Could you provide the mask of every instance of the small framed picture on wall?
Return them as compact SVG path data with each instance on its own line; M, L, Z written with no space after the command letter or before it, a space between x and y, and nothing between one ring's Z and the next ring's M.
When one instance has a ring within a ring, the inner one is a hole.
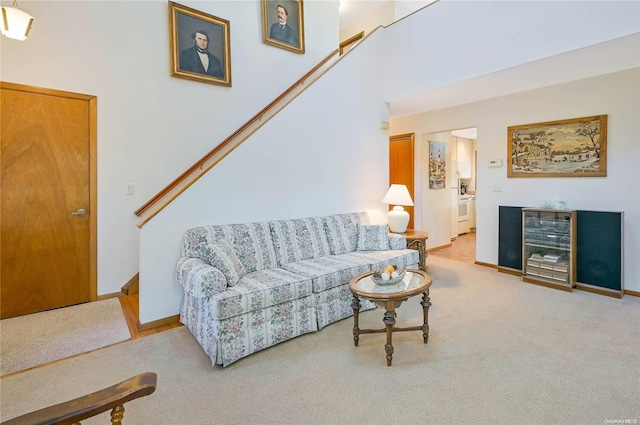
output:
M212 84L231 86L230 39L230 25L229 21L173 2L169 2L169 22L170 42L171 76Z
M305 50L304 37L303 0L262 0L262 19L263 39L264 43L288 50L297 53L304 54Z
M446 189L446 150L447 146L445 143L429 141L429 189Z

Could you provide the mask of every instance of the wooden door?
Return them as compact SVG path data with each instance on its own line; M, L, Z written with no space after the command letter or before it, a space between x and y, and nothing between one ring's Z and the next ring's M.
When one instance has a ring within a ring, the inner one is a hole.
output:
M415 204L414 189L414 133L390 136L389 151L389 184L403 184L407 186L412 199ZM414 207L403 207L410 215L410 220L408 226L409 229L414 229ZM390 205L389 208L391 209L394 207Z
M96 249L95 152L96 102L95 97L6 83L1 83L1 196L1 294L1 317L5 318L96 300Z

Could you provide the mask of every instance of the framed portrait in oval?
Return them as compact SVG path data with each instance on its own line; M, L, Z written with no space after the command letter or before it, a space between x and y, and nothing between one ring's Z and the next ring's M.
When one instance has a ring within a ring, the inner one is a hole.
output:
M301 54L305 53L304 36L303 0L261 0L262 6L262 19L263 39L264 43Z
M230 21L172 2L169 2L169 25L170 41L171 75L175 77L231 87L230 32Z

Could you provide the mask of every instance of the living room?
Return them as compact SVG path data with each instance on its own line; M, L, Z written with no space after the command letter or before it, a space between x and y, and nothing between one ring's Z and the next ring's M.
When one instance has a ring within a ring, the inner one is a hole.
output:
M500 3L503 12L524 19L511 26L491 8L480 5L438 3L387 28L375 31L282 113L140 231L132 212L335 48L339 43L337 2L305 2L306 51L304 56L262 44L259 4L251 2L197 2L190 5L232 22L233 87L223 87L172 78L169 74L168 12L166 2L29 2L28 11L38 18L30 36L23 44L2 38L2 81L98 95L98 295L117 293L139 270L142 324L176 315L181 292L172 275L183 230L195 225L287 218L368 209L382 223L386 206L379 203L386 190L387 143L389 135L413 132L420 146L422 134L478 126L478 180L484 196L477 206L477 262L497 264L497 206L505 204L536 206L549 196L566 201L569 208L625 211L625 234L632 235L638 220L637 202L627 195L627 182L637 175L634 112L639 108L636 94L638 62L625 48L636 45L638 26L633 3L586 2L592 9L546 3L528 11L508 2ZM488 168L489 159L506 157L506 127L512 125L608 113L609 117L609 175L605 178L557 179L506 179L506 168ZM427 247L443 245L440 230L449 227L440 220L438 191L416 190L416 212L422 229L431 232ZM399 108L417 93L432 101L444 86L461 88L479 76L484 90L459 90L443 103L407 113ZM625 237L625 288L640 291L638 265L628 259L639 256L637 242ZM518 29L547 15L553 6L556 18L573 24L538 33L522 34ZM405 66L406 54L413 49L427 54L412 57L432 60ZM517 78L509 81L500 71L516 71ZM386 51L385 68L379 67L379 51ZM125 194L129 182L135 183L135 195ZM380 130L380 121L390 121L390 131ZM274 63L287 63L286 76ZM505 37L509 30L518 47ZM505 85L527 82L526 88ZM447 23L458 22L456 33ZM255 64L264 64L257 75ZM534 68L518 68L525 62Z
M628 182L638 179L637 122L640 62L629 51L638 51L638 4L623 2L546 3L538 7L560 7L556 17L564 26L551 26L547 13L526 9L530 2L467 3L461 16L421 13L369 36L294 103L140 230L134 211L338 45L338 2L305 1L306 53L301 55L261 44L258 2L186 2L190 6L232 21L233 87L220 87L170 77L167 2L23 2L19 5L36 17L37 24L24 44L2 38L2 81L98 95L98 157L98 295L112 294L140 270L141 323L152 322L176 315L181 293L173 275L183 232L191 226L301 217L367 209L379 223L385 220L387 206L380 202L387 188L388 138L393 134L416 133L417 155L429 146L421 135L474 126L478 128L478 182L484 194L478 208L478 263L497 264L498 205L537 206L546 199L564 200L569 208L625 211L625 288L640 293L638 202L628 194ZM557 291L527 288L510 302L503 296L514 281L487 266L440 267L441 295L432 308L441 319L429 345L407 341L393 368L376 370L383 356L378 342L352 350L349 320L246 359L235 369L216 371L186 333L174 333L161 341L143 338L131 353L122 346L53 366L51 375L25 374L3 382L3 417L55 402L61 377L70 377L73 397L167 361L159 369L159 392L130 410L136 423L184 423L185 413L208 414L197 423L277 423L397 423L411 413L407 423L493 423L515 417L510 423L555 423L567 418L599 418L594 423L617 419L622 412L606 408L618 401L637 400L632 373L637 333L635 305L627 303L613 316L618 300L592 298L578 292L573 303ZM488 167L496 157L507 163L507 126L603 114L609 115L608 177L507 179L505 167ZM449 227L439 193L422 186L414 200L421 228L430 232L429 247L442 245ZM408 113L397 109L417 92L434 101L442 87L456 88L443 103ZM431 63L407 66L403 59L420 44L429 44ZM594 367L593 357L581 351L591 341L612 371ZM427 346L428 371L412 354ZM614 321L633 322L622 335L606 333L618 326ZM540 309L549 314L542 323L529 321ZM552 27L538 34L530 30L543 20ZM563 326L578 318L587 320L588 326ZM556 310L567 315L558 333ZM473 62L458 56L461 51L477 54ZM507 68L520 76L512 81L502 70ZM135 183L135 195L127 195L127 184ZM390 122L390 130L380 130L381 121ZM457 34L450 31L452 21L459 23ZM380 52L385 52L385 68L380 66ZM480 87L466 85L477 76ZM509 87L524 82L527 89ZM285 72L274 64L287 63ZM614 344L622 351L607 352ZM577 345L568 347L565 336Z

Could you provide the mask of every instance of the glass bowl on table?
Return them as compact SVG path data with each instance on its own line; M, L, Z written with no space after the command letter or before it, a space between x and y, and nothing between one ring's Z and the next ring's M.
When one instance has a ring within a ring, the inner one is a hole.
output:
M395 267L393 273L388 273L384 270L379 270L374 272L371 276L373 282L378 285L388 285L397 283L403 280L405 276L406 272L406 268L402 267Z

